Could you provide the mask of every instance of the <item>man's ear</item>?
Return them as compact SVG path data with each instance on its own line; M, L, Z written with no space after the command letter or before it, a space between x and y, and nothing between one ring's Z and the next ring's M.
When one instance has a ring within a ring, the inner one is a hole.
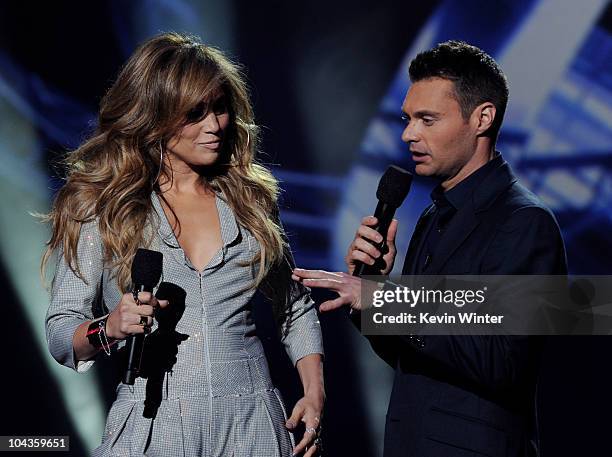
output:
M496 108L494 104L490 102L485 102L475 108L472 114L473 120L476 127L476 132L478 136L485 134L492 126L494 122L496 114Z

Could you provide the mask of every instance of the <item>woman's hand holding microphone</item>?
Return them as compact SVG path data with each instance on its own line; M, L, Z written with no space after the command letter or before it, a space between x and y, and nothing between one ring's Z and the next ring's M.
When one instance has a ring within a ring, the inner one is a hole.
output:
M121 340L135 334L148 333L153 323L153 316L157 307L165 308L169 304L169 300L158 300L151 292L139 292L136 298L132 293L123 294L121 300L114 310L109 314L106 324L106 333L108 337L117 340Z

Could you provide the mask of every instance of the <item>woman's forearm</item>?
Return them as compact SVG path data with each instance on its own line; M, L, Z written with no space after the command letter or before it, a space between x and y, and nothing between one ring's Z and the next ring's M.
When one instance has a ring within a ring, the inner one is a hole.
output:
M323 374L323 362L321 354L309 354L298 361L296 366L302 383L305 395L311 394L325 397Z
M73 348L75 360L75 366L78 361L85 361L91 359L98 353L100 349L93 346L89 341L86 335L91 321L87 321L78 326L74 333L73 338Z

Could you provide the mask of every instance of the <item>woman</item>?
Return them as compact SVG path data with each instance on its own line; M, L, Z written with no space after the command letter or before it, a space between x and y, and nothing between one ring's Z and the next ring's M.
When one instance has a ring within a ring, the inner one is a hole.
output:
M321 334L317 316L306 289L291 280L292 259L277 214L277 183L268 170L254 162L257 133L245 83L238 68L219 52L190 37L166 33L148 41L135 51L102 101L96 133L69 156L67 183L58 193L48 218L52 225L52 234L42 265L57 250L58 260L47 319L47 336L51 354L59 362L80 372L87 370L101 351L113 355L128 336L146 332L141 375L133 386L120 384L107 421L102 443L94 455L286 456L304 451L308 457L317 453L319 424L324 400ZM287 422L282 400L270 380L267 363L251 317L251 299L258 288L270 297L286 350L299 372L305 391ZM163 292L131 294L130 264L139 246L163 253ZM303 421L307 431L296 448L288 431ZM95 311L102 298L109 312L99 318Z

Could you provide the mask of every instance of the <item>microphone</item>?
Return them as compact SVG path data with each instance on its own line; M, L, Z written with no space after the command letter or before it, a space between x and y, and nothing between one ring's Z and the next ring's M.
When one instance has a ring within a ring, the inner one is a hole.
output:
M134 293L143 292L152 292L154 287L159 281L162 275L163 261L163 256L161 252L139 248L134 258L131 269L131 276L134 287ZM140 364L144 340L144 334L138 334L129 336L127 344L127 350L128 358L127 367L123 381L124 384L133 385L140 370Z
M383 241L377 244L370 242L380 250L385 246L388 229L396 210L402 203L409 192L413 177L412 173L394 165L390 165L381 178L377 190L376 195L379 201L374 214L378 221L378 225L374 229L383 236ZM352 276L373 275L380 274L380 266L377 261L374 265L368 265L357 261Z

